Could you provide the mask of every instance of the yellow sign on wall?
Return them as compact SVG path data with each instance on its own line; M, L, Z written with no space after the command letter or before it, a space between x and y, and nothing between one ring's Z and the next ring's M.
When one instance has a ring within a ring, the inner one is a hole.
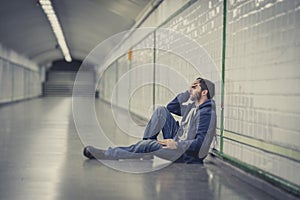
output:
M132 50L128 50L128 60L132 60Z

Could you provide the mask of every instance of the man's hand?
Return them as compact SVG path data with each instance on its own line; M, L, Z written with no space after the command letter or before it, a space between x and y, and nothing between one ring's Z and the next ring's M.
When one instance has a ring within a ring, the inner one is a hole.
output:
M162 140L158 140L158 143L164 146L163 147L163 148L172 149L177 149L177 142L175 140L171 139L164 139Z
M188 90L191 95L193 89L194 89L201 84L198 83L200 82L196 80L197 81L194 81L191 85Z

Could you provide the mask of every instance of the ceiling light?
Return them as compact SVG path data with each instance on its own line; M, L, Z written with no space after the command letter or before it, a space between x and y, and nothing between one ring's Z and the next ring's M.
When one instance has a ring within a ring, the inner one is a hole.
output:
M62 29L54 10L52 6L52 4L50 0L39 0L39 2L50 23L52 30L57 40L58 44L59 45L64 56L64 58L67 62L71 62L72 60L68 47L66 43Z

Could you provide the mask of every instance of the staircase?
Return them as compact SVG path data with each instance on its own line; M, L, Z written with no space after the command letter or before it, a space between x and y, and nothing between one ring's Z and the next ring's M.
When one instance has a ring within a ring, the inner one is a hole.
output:
M73 88L76 77L76 72L68 71L50 71L49 73L48 71L48 76L47 80L44 84L44 88L43 92L44 96L72 96L73 92ZM92 84L94 79L94 75L92 71L88 71L86 72L82 72L80 73L84 73L84 80L86 81L77 81L76 84L76 88L78 92L79 90L80 95L89 96L94 95L94 85Z

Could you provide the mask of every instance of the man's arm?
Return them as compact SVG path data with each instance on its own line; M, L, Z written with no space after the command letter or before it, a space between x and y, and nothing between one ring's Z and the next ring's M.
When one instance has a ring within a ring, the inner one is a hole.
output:
M200 149L203 144L204 141L212 141L207 139L209 139L210 138L205 139L208 133L215 130L215 127L210 127L210 125L213 126L215 126L215 111L211 110L213 111L203 113L200 117L196 135L194 139L190 140L181 141L177 142L177 147L179 150L193 153L197 153L199 154ZM210 147L210 144L206 144L204 145L209 145ZM213 120L212 122L211 124L211 120ZM207 136L210 137L210 136L211 135Z
M182 103L187 101L189 99L190 95L191 94L187 91L182 93L181 93L176 96L167 106L167 108L170 112L179 116L182 116L182 110L183 110L185 106L182 105Z

